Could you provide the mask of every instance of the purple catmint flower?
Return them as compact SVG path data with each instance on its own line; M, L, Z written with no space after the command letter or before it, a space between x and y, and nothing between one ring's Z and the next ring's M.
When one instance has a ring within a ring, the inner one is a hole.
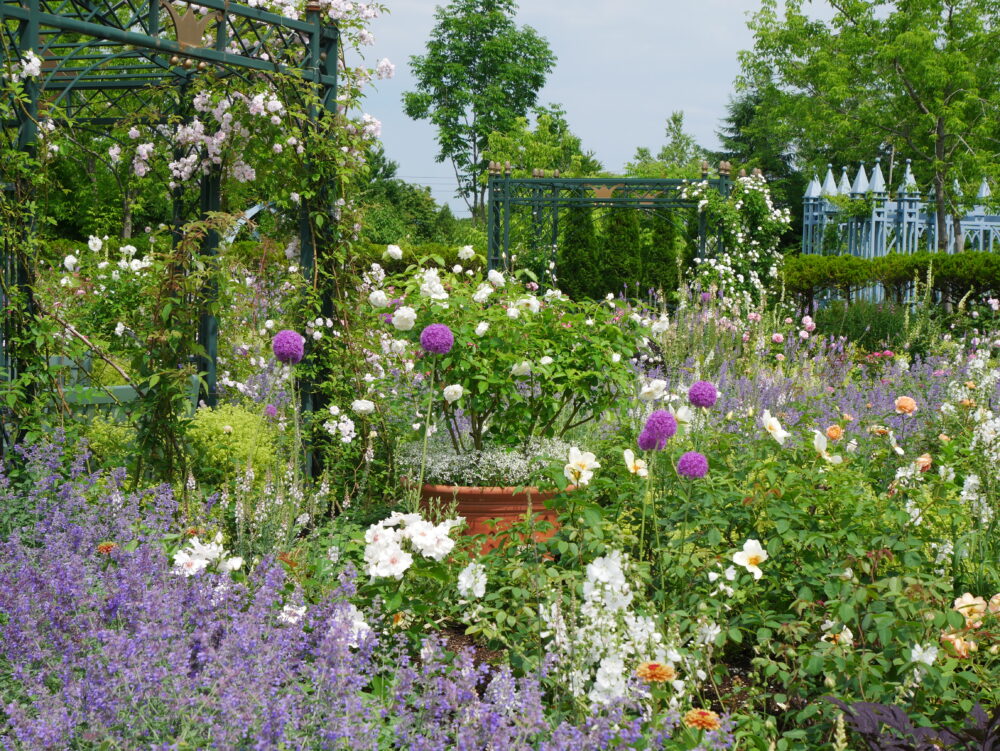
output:
M420 337L420 342L422 347L426 352L436 354L446 354L451 350L454 344L454 335L448 326L444 324L430 324L422 330Z
M692 479L698 479L704 477L708 471L708 462L706 457L700 453L695 451L691 451L683 454L679 459L677 465L677 471L680 476Z
M688 392L688 397L689 401L693 406L709 408L715 405L718 398L718 393L716 388L712 383L705 381L698 381L691 386Z
M274 337L272 341L272 346L273 352L277 360L284 363L291 364L297 364L303 359L304 353L304 338L296 332L291 330L286 329L278 332Z
M669 439L675 435L678 427L675 417L669 412L665 410L655 410L647 419L643 432L648 432L656 439L664 444ZM662 444L659 448L663 448Z

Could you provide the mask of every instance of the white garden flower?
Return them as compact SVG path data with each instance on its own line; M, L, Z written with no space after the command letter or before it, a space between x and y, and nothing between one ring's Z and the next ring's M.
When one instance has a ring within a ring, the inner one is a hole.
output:
M77 269L78 263L78 258L72 254L68 254L64 259L63 264L67 271L71 273Z
M228 572L235 571L242 567L244 561L242 557L236 556L225 559L222 563L219 564L219 570L222 572Z
M93 252L97 252L101 250L103 246L103 242L100 237L91 235L88 240L88 245L89 249Z
M692 409L687 405L680 405L673 414L678 423L686 424L687 425L692 423L694 419L694 414Z
M282 623L294 625L300 622L306 611L306 605L294 606L290 604L286 604L278 615L277 620Z
M636 458L634 453L630 448L623 452L625 463L630 473L643 477L648 476L648 470L646 461Z
M828 450L828 445L827 436L819 430L815 430L814 433L813 445L817 452L828 462L835 465L841 464L843 459L840 455L832 455Z
M451 404L464 396L464 388L458 384L446 386L443 390L443 394L446 401Z
M532 370L530 361L525 360L511 367L511 374L515 376L526 376L531 374Z
M380 308L387 307L389 302L388 297L383 290L374 290L368 295L368 300L371 305L376 308Z
M395 311L392 316L392 323L397 330L404 331L410 330L414 327L416 318L416 312L412 307L406 306L402 306Z
M780 445L784 445L785 440L789 437L790 433L784 430L778 420L766 409L762 416L762 424L765 429Z
M549 356L543 356L539 361L540 364L544 366L552 364L555 360Z
M505 286L505 279L501 272L494 269L489 271L487 277L487 281L496 288L501 288Z
M939 651L938 645L930 644L923 646L916 642L911 649L911 661L915 663L921 663L928 666L933 665L938 655Z
M532 296L528 296L518 300L515 304L517 308L529 310L530 312L535 313L540 312L541 304L537 297Z
M368 415L374 412L375 406L372 401L365 399L357 399L352 402L352 410L359 415Z
M520 317L520 312L518 308L514 306L510 306L506 311L508 318L512 319L516 319Z
M744 543L743 550L734 554L732 559L734 563L743 567L753 574L755 580L759 580L763 574L762 570L759 568L759 564L768 559L768 554L762 547L759 541L755 539L749 539Z
M471 245L467 245L458 250L458 258L463 261L472 259L475 255L475 251Z
M601 466L596 460L596 456L591 452L582 452L574 446L569 449L568 462L564 469L564 475L572 482L579 485L588 485L593 476L593 470Z
M391 244L387 246L386 254L392 259L397 260L401 260L403 256L403 252L399 246Z
M118 322L114 330L116 336L120 337L126 332L126 327L124 323Z
M640 389L639 398L641 401L648 402L656 401L662 398L666 392L667 384L665 380L659 379L654 379L645 383Z
M460 595L466 598L474 597L479 598L483 597L485 593L487 581L486 570L484 566L478 563L472 562L463 569L459 574L457 582L457 587Z
M475 334L480 337L484 336L487 332L489 328L489 323L484 321L477 325L475 330Z
M472 296L472 300L477 303L481 304L485 303L493 291L493 287L488 284L481 284Z

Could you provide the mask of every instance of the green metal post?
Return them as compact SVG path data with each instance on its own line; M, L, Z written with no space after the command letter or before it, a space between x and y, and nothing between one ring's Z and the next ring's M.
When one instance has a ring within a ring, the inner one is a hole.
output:
M510 268L510 235L511 201L510 187L511 168L509 163L507 163L504 170L503 183L503 194L504 198L503 202L502 241L501 261L505 270Z
M211 407L216 406L218 398L217 389L218 320L210 308L217 300L218 296L217 282L212 278L203 289L202 311L200 315L198 339L205 351L202 361L201 368L205 374L205 392L206 403ZM211 212L219 212L221 204L221 174L216 168L201 178L200 210L203 218ZM205 256L207 265L214 266L220 238L218 232L212 228L206 235L202 243L201 252Z

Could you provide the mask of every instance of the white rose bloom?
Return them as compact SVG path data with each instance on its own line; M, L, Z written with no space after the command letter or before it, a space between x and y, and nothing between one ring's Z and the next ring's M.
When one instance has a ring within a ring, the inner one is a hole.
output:
M481 284L472 296L473 301L480 304L485 303L494 290L489 284Z
M495 270L490 270L487 276L488 282L496 288L502 288L505 284L505 280L502 274Z
M373 413L375 409L375 405L372 401L365 399L357 399L352 402L352 410L359 415L367 415Z
M268 330L272 330L274 328L275 324L274 320L269 319L264 322L264 328Z
M563 299L564 295L560 290L556 289L550 289L545 292L544 297L547 300L556 300Z
M516 307L512 306L507 309L507 316L512 319L517 319L520 315L520 310Z
M238 556L234 557L228 558L219 564L219 570L223 572L228 572L235 571L242 567L243 563L243 558Z
M759 568L759 564L768 559L768 554L762 547L759 541L755 539L748 539L743 546L743 550L734 554L732 558L733 562L745 568L754 575L755 580L759 580L764 572Z
M785 440L789 437L790 433L784 430L778 420L772 416L769 410L765 410L762 416L762 422L765 429L780 445L784 445Z
M396 245L388 245L387 247L386 254L391 258L395 260L401 260L403 256L403 253L400 247Z
M410 330L414 327L416 318L416 312L412 307L406 306L402 306L393 313L392 320L393 325L397 330L404 331Z
M456 384L447 386L443 390L444 398L449 404L453 403L462 397L464 393L464 388L460 385Z
M89 249L93 252L97 252L101 250L103 246L103 242L100 237L94 236L90 236L88 240L88 245Z
M538 299L533 296L528 296L517 301L516 305L517 307L526 309L533 313L539 312L541 305Z
M526 360L514 365L511 370L511 374L515 376L526 376L531 374L532 370L530 361Z
M487 332L489 328L489 323L484 321L478 324L475 330L475 334L480 337L484 336Z
M554 362L553 358L549 356L544 356L538 361L542 365L548 365Z
M469 260L473 258L475 254L473 247L471 245L467 245L458 250L458 258L461 260Z
M383 290L374 290L369 295L368 300L371 305L376 308L388 307L388 298L386 294Z
M67 271L71 273L75 271L77 267L78 261L77 257L71 254L64 258L63 264Z
M485 593L487 581L486 570L484 566L478 563L473 562L466 566L460 573L458 577L457 586L459 592L463 597L468 598L472 596L479 598L483 597Z

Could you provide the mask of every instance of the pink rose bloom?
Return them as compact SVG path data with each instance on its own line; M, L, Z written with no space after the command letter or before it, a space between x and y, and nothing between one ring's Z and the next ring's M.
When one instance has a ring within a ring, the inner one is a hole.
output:
M799 334L800 339L805 340L809 339L810 335L806 330L801 330L800 329Z
M744 332L742 336L742 341L744 342L748 342L750 338L750 336L749 332Z
M789 325L793 323L793 319L791 317L787 317L784 319L784 323L787 325Z
M761 314L754 312L750 312L747 317L749 321L754 322L759 322L762 318Z
M815 330L816 328L816 324L812 321L807 322L809 323L805 323L804 327L806 331L811 332Z
M782 344L784 341L784 336L780 333L774 333L771 338L773 343L778 344Z
M780 361L784 361L785 357L783 354L780 353L776 355L776 359L780 362Z

